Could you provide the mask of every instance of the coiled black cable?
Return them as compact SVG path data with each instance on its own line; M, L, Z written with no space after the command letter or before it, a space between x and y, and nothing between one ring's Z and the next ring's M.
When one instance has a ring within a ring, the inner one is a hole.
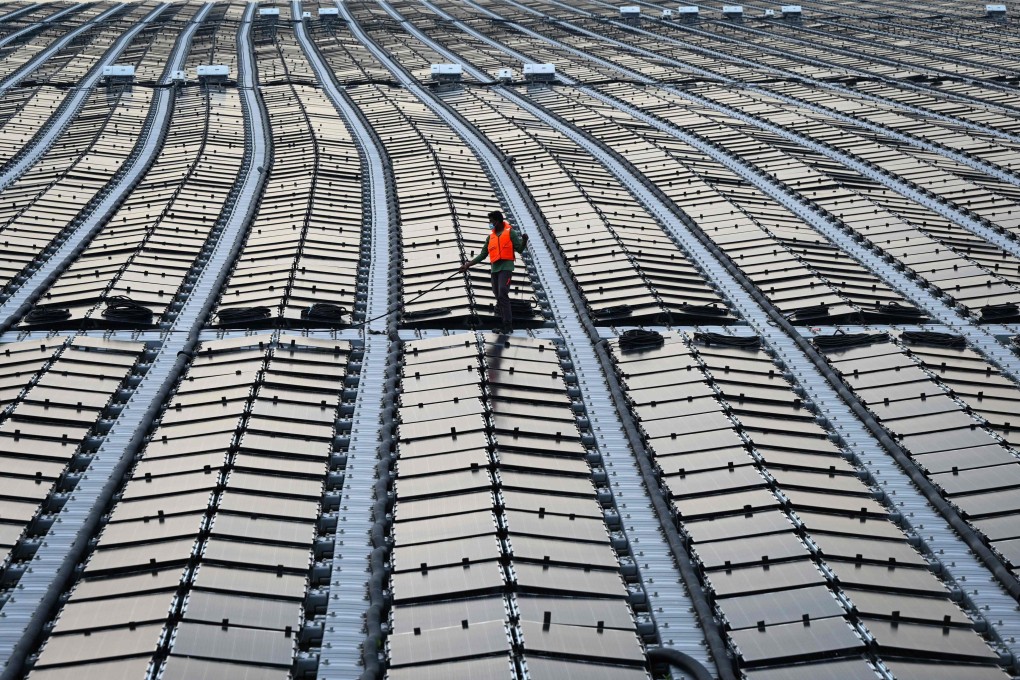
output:
M344 322L349 312L345 307L329 303L314 303L310 307L306 308L301 311L301 318L307 320L325 322L335 324L340 324Z
M1014 303L1002 303L1004 304L988 305L982 307L979 322L1002 321L1020 316L1020 307Z
M251 307L243 307L231 308L220 310L217 314L221 325L230 325L250 323L269 319L271 315L271 308L264 306L255 306Z
M755 348L760 346L760 338L757 336L731 336L715 333L708 332L700 333L694 333L694 340L702 343L706 345L718 345L736 347Z
M863 333L854 334L842 333L837 333L827 336L816 336L812 341L815 346L821 350L845 348L864 346L878 342L887 341L890 336L886 333L869 334Z
M859 315L862 323L922 323L928 319L928 313L913 306L902 304L896 301L878 304L873 307L862 307Z
M616 318L630 316L632 313L632 309L629 305L623 304L599 309L594 309L593 314L597 319Z
M151 325L153 318L153 311L123 295L111 296L106 301L107 305L101 314L106 318L113 321L132 323L143 325Z
M830 316L828 305L823 304L816 305L800 308L787 315L787 318L798 321L815 320L827 318Z
M65 308L45 307L35 307L25 317L24 321L29 324L49 324L67 320L71 317L70 310Z
M901 339L912 344L919 344L943 347L956 348L966 348L966 341L963 336L937 332L917 331L906 331L901 334Z
M640 329L632 329L626 331L619 336L619 344L621 351L626 352L638 351L656 348L663 346L664 342L663 336L659 333L655 331Z
M534 311L534 307L532 301L528 299L523 299L511 298L511 309L514 317L521 316L530 316Z
M727 316L729 313L726 308L714 303L710 304L695 305L684 303L680 310L673 310L673 314L679 312L689 315L717 317Z

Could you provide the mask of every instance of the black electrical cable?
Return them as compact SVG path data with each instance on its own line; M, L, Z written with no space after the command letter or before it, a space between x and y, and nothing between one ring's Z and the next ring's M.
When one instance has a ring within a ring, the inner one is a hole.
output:
M329 303L314 303L309 307L301 311L301 318L310 321L320 321L339 324L343 322L349 312L345 307Z
M988 305L981 308L980 322L997 321L1001 321L1014 318L1020 316L1020 307L1014 303L1002 303L1004 304Z
M49 324L67 320L71 317L70 310L65 308L45 307L35 307L26 315L24 321L29 324Z
M934 346L954 348L966 348L966 339L961 335L957 335L937 332L917 331L906 331L901 334L901 339L912 344L920 344Z
M712 345L718 345L734 347L738 347L755 348L760 346L760 338L757 336L732 336L708 332L699 332L694 334L694 340L701 342L707 346Z
M696 680L714 680L713 676L702 664L692 657L678 650L665 647L649 647L646 652L647 658L653 661L661 661L679 669L686 675L690 676Z
M818 349L823 350L866 346L874 343L888 340L890 336L886 333L869 334L861 333L857 334L843 333L838 333L828 336L815 336L812 341Z
M823 303L816 305L804 307L795 310L786 316L787 319L804 320L810 320L828 318L830 314L828 305Z
M626 331L619 336L619 345L622 352L627 352L638 351L656 348L663 346L664 342L663 336L659 333L655 331L640 329L632 329Z
M266 320L270 318L271 314L271 308L264 306L255 306L251 307L241 307L222 309L217 314L221 325L231 325L249 323Z
M682 313L688 315L692 315L718 317L729 316L729 311L725 308L715 303L699 305L692 305L684 302L679 310L674 309L672 313Z
M110 320L147 325L151 325L153 318L153 311L147 307L138 303L123 295L117 295L106 299L107 305L101 315Z
M897 301L891 301L887 303L881 303L876 306L876 311L884 315L894 315L905 318L920 318L928 316L923 311L915 307L901 304Z
M631 315L633 310L631 306L624 304L604 308L592 310L595 317L600 319L626 317Z

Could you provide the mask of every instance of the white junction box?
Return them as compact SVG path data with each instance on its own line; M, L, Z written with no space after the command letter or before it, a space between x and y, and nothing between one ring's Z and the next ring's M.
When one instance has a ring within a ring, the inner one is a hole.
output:
M722 12L723 16L728 19L743 19L743 7L736 5L723 5Z
M763 13L763 16L767 18L776 16L775 15L775 11L772 9L765 9Z
M187 79L186 72L183 70L173 70L170 74L170 82L174 84L187 84Z
M115 64L103 67L102 74L103 77L109 79L133 79L135 75L135 67L131 65Z
M534 82L547 82L555 79L555 65L550 63L525 63L523 66L523 73L525 81Z
M802 14L802 7L799 5L783 5L781 8L781 12L784 19L792 19L796 20L801 18Z
M664 19L672 19L673 17L673 10L667 8L662 10L661 17Z
M303 11L302 14L302 20L310 20L312 16L310 11Z
M620 16L623 20L632 22L640 20L641 12L640 6L632 5L620 7Z
M230 76L228 65L212 64L206 64L197 66L195 73L197 78L200 83L224 83Z
M506 68L501 68L496 71L496 79L501 82L512 82L514 78L514 73L512 69Z
M439 64L432 64L430 67L430 73L433 80L439 82L455 82L460 81L464 70L460 64L444 63Z
M229 68L227 65L211 64L199 65L196 69L196 75L200 77L229 77Z

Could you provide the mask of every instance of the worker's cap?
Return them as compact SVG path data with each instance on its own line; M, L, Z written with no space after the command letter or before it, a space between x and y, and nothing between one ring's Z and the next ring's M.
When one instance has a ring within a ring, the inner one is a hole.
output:
M491 224L501 224L504 220L503 214L499 211L492 211L488 213L488 218Z

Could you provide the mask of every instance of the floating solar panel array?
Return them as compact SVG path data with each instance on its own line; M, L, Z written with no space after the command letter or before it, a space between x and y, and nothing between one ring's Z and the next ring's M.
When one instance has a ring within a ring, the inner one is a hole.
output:
M361 168L360 156L344 124L337 125L337 111L321 91L313 86L315 79L291 30L260 28L267 33L256 45L260 81L273 137L274 158L259 208L217 310L217 325L228 327L248 327L275 322L314 326L350 324L355 314L363 223Z
M966 347L959 337L907 332L901 346L882 336L859 336L853 341L823 338L826 358L859 399L945 496L1003 557L1015 574L1020 564L1010 520L1018 511L1016 495L1018 461L1013 452L1018 442L1010 420L1016 413L1017 386L982 357Z
M4 240L2 281L8 293L20 286L52 248L65 241L72 230L104 194L107 186L121 170L132 154L145 127L154 95L150 88L119 89L112 91L96 89L69 123L56 143L28 170L4 188L0 196L0 233ZM126 48L119 58L120 63L133 66L139 79L156 81L177 39L176 31L166 31L176 21L186 21L196 8L185 7L164 11L151 28L140 33ZM36 113L28 118L37 125L46 122Z
M644 605L644 593L626 583L637 575L624 538L609 531L601 498L606 496L604 471L595 476L603 486L601 492L592 482L591 463L599 460L586 444L591 438L578 430L577 416L564 379L565 363L560 348L550 341L508 339L462 334L407 343L401 372L394 493L390 590L393 603L388 641L389 677L525 677L645 678L644 655L637 637L633 607Z
M3 356L2 421L0 425L3 465L0 481L2 497L0 548L4 550L3 577L9 582L25 569L40 539L45 534L68 494L72 493L93 452L107 432L113 416L129 394L139 374L145 371L145 346L137 342L56 336L42 342L30 341L7 343L0 346Z
M667 336L659 347L635 347L622 340L613 343L616 366L649 452L654 457L662 485L724 625L729 644L745 669L768 664L769 670L747 670L749 678L789 678L791 662L826 659L801 670L815 677L872 677L874 666L901 655L928 661L907 663L919 674L948 661L997 661L996 656L973 631L974 625L953 601L954 594L938 580L925 556L917 552L896 522L896 513L879 502L885 497L861 479L862 471L855 469L755 338ZM960 666L952 671L962 678L983 670Z
M350 343L285 336L249 336L241 339L205 342L198 349L106 515L104 526L46 639L30 677L100 677L115 673L142 677L150 667L164 678L222 677L251 671L254 677L288 677L296 654L318 634L307 622L315 617L315 563L326 548L325 529L336 521L337 497L333 490L342 476L334 446L338 411L345 392Z
M255 680L718 677L722 680L1007 678L1020 672L1020 472L1020 109L1015 102L1020 53L1013 4L820 0L800 5L680 6L637 0L411 0L38 3L16 0L0 8L0 680L251 678ZM501 333L487 262L459 273L460 264L485 250L494 208L531 239L512 276L513 333Z

